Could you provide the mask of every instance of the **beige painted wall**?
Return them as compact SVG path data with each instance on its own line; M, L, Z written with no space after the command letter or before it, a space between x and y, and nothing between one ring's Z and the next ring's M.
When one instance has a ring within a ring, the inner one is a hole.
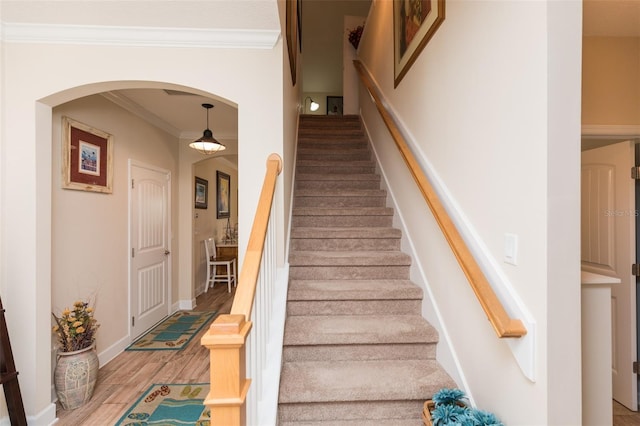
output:
M640 125L640 38L624 37L583 37L583 67L582 80L583 84L582 115L582 125Z
M342 96L343 88L343 39L347 37L344 27L344 16L348 15L365 17L370 9L371 0L328 0L322 1L302 0L302 53L306 56L302 68L302 89L304 97L310 96L321 105L316 114L326 114L326 96Z
M161 131L117 106L98 94L66 103L55 108L53 113L52 152L52 272L51 276L52 308L57 313L79 299L96 298L96 317L101 324L97 339L98 354L104 354L107 349L128 338L129 276L128 268L129 256L128 226L129 222L129 160L136 160L169 171L173 177L177 175L177 158L178 148L176 138ZM114 168L113 194L106 194L61 189L62 116L66 116L113 135ZM177 300L177 216L177 197L172 197L171 213L173 237L168 248L173 252L170 281L173 289L171 300ZM171 193L176 194L177 180L172 180Z
M440 329L439 360L453 373L460 367L459 385L468 390L477 406L494 412L507 424L580 424L580 343L579 220L580 56L581 12L579 2L480 2L464 0L446 3L446 19L398 86L394 88L392 16L392 2L374 2L366 24L377 31L365 31L358 54L372 72L394 114L400 120L418 160L429 173L479 253L487 260L483 263L527 309L537 327L534 348L535 382L523 375L508 344L496 336L450 250L415 186L368 96L361 92L360 105L389 189L398 208L398 225L408 230L402 246L417 255L411 278L425 284L425 316ZM519 236L517 265L504 263L504 238L507 233Z

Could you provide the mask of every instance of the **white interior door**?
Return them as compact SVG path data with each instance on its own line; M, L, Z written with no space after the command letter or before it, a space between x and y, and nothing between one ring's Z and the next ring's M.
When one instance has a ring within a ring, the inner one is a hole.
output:
M131 264L130 289L131 335L134 340L169 314L169 257L170 253L169 238L170 173L136 164L130 164L131 183L130 188L130 242Z
M582 157L582 230L581 255L583 268L598 273L619 278L622 283L612 285L612 382L613 398L633 411L637 411L637 375L633 373L633 364L636 360L636 290L635 279L632 275L631 266L635 261L635 222L636 216L634 187L635 182L631 177L631 169L634 163L634 147L631 140L583 152Z

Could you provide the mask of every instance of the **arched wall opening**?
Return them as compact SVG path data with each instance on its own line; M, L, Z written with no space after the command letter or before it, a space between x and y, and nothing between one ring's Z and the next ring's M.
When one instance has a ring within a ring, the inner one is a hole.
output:
M0 97L2 110L0 140L0 198L1 240L0 287L3 303L7 308L7 320L27 416L36 424L51 424L55 417L55 406L52 402L51 388L52 230L52 175L60 173L52 167L54 151L52 140L55 109L72 100L116 89L166 87L224 100L232 100L238 105L239 183L243 190L238 194L240 233L238 244L239 258L243 257L248 238L241 224L251 223L259 197L267 157L272 153L283 155L285 141L283 135L283 48L280 40L272 49L174 48L145 48L4 42L2 72L4 84ZM192 265L193 187L192 164L202 158L186 145L187 140L179 140L177 156L177 175L172 177L176 188L174 199L177 204L176 224L173 229L179 265ZM174 274L173 288L177 289L175 300L193 301L193 269L181 267ZM281 195L277 200L278 218L284 218L283 207L286 202ZM281 228L278 238L283 246L285 226ZM289 176L283 187L291 187ZM86 277L78 274L77 282ZM56 64L46 68L41 64ZM26 317L29 324L22 325Z
M234 185L237 189L237 168L229 159L237 156L237 140L224 140L232 153L225 157L207 158L200 154L191 157L189 150L183 152L181 147L189 142L180 138L198 133L194 128L171 135L138 111L143 107L127 97L131 92L120 88L130 86L128 82L96 85L96 89L107 87L107 91L80 97L52 107L52 129L51 264L52 312L60 312L77 300L89 300L96 305L98 318L103 318L98 336L98 352L102 365L110 360L145 330L141 328L137 300L134 250L139 250L133 232L130 210L133 204L132 191L131 161L164 171L169 175L168 238L163 245L171 253L166 262L167 276L162 287L166 289L166 296L159 295L145 310L155 310L156 321L179 309L192 309L196 295L201 292L204 278L200 272L200 240L221 228L215 219L215 202L208 208L186 216L179 214L181 190L193 197L193 185L183 189L179 184L179 176L190 175L194 162L205 162L233 174ZM62 124L64 116L113 135L113 191L108 194L62 188L61 171L67 166L60 160L68 142ZM144 85L148 96L169 89L190 95L181 96L197 110L202 102L214 102L224 109L221 100L194 94L192 89L157 82L154 86ZM180 255L179 240L187 240L190 235L192 239L191 263L178 263ZM186 233L178 231L180 217L194 217ZM193 263L192 281L180 281L178 277ZM215 198L215 179L210 179L209 196ZM176 95L165 95L164 102L177 104ZM205 176L215 176L215 168ZM198 126L204 126L203 120L196 120ZM237 222L237 209L233 215Z

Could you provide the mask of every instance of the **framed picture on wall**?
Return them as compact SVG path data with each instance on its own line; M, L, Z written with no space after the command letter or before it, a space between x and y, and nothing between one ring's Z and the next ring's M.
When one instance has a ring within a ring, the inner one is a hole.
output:
M216 171L217 182L216 186L217 190L217 197L216 201L217 207L217 212L216 216L218 219L223 218L230 218L230 176L220 171Z
M327 115L343 115L343 96L327 96L326 103Z
M445 18L445 0L414 0L409 2L402 0L393 0L394 37L394 87L397 87L400 82Z
M195 177L195 208L200 209L208 209L208 181L199 177Z
M299 13L298 9L299 5L297 0L286 0L286 38L288 53L292 83L295 87L297 72L297 62L299 38Z
M63 117L63 135L62 188L68 189L106 193L112 193L113 171L113 139L112 135L67 117Z

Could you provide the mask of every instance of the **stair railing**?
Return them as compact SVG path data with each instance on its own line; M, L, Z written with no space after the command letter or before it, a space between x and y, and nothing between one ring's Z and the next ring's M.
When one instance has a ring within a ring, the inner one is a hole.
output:
M276 262L275 220L272 207L277 178L282 169L282 161L279 155L271 154L267 161L267 169L252 227L230 314L221 315L217 317L201 340L201 344L210 350L210 390L204 402L211 410L211 421L213 425L233 426L246 424L248 415L257 411L258 397L247 401L251 379L247 378L247 370L255 375L257 382L260 378L260 373L265 358L268 327L270 316L270 298L275 280ZM258 319L255 324L251 321L252 315ZM260 392L261 386L255 386L256 392ZM248 335L253 326L254 332ZM247 351L250 357L247 363Z
M378 87L360 60L354 60L354 65L361 80L373 99L376 106L400 153L446 239L474 292L496 333L499 338L520 337L526 335L527 331L522 321L510 317L488 281L443 205L409 147L397 123L384 104Z

